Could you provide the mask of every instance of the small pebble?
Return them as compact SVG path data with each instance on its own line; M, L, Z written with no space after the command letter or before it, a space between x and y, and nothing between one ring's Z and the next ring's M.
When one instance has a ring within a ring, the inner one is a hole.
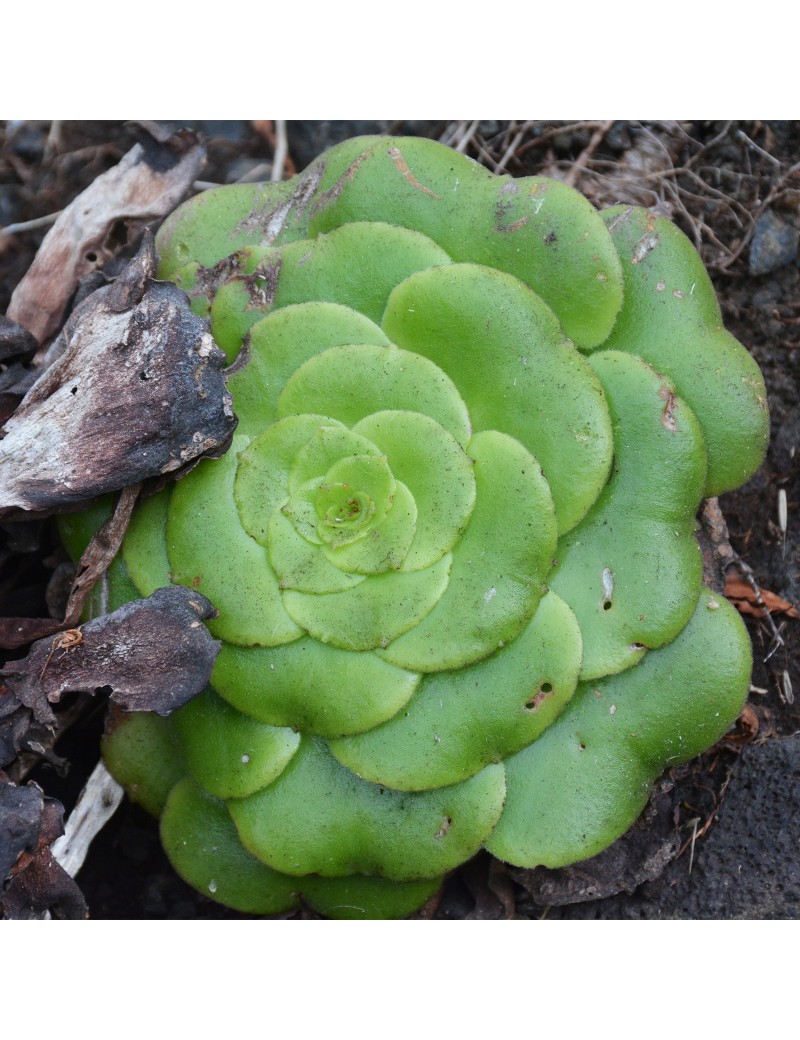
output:
M769 209L757 220L749 254L749 270L751 275L760 275L770 273L793 262L797 258L800 235L798 229L787 223L773 211Z

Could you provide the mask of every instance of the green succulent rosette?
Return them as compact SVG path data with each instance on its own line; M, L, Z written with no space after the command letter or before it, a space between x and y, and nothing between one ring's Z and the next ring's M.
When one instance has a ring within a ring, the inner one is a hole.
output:
M484 847L515 866L561 866L598 853L631 826L662 770L714 744L738 714L748 689L751 648L737 613L703 585L695 518L702 499L748 480L764 456L768 424L763 381L748 353L724 330L712 286L690 242L670 223L628 207L599 213L576 191L549 179L498 177L436 142L363 137L334 148L287 183L233 186L204 193L175 211L157 237L162 276L181 284L231 361L228 382L239 424L232 448L138 506L110 580L117 601L175 582L203 592L220 611L209 630L223 642L208 690L169 718L129 714L109 728L104 751L109 768L144 807L161 817L162 843L179 874L209 896L244 912L273 915L304 902L333 917L405 917L433 894L444 876ZM64 522L75 552L93 517Z

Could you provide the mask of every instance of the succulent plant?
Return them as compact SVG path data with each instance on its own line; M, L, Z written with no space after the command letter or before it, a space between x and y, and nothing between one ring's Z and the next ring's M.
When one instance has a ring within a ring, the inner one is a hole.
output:
M514 865L560 867L600 852L635 822L659 773L711 747L736 718L748 689L751 647L738 614L703 584L695 518L702 499L743 484L762 461L769 427L763 379L749 355L724 328L711 282L689 240L673 224L644 210L620 206L599 213L574 189L548 179L499 177L436 142L414 139L360 138L333 148L291 182L225 187L201 194L176 211L159 232L160 275L183 287L231 363L228 381L239 423L232 449L139 505L110 576L114 603L174 582L197 588L219 609L209 630L223 642L208 690L169 718L140 714L117 718L105 738L106 763L135 799L161 818L162 843L179 874L210 897L248 913L276 914L304 901L330 917L403 917L429 898L445 875L483 848Z

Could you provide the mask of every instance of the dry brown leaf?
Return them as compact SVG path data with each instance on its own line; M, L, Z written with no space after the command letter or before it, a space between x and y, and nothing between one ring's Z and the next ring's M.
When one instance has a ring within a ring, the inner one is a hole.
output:
M724 592L725 597L731 601L741 613L758 617L764 617L764 609L758 601L758 592L748 583L731 575L727 579ZM759 589L760 596L763 604L771 614L783 614L794 619L800 617L797 609L788 601L765 589Z
M2 894L0 906L4 920L29 920L40 919L47 915L56 920L85 920L88 916L87 904L78 885L54 858L49 848L41 848L30 860L20 872L14 875Z
M735 731L726 738L733 743L751 743L758 734L760 726L760 721L758 715L755 710L751 705L746 703L737 721Z
M28 330L42 344L60 330L69 301L81 277L100 266L114 254L114 242L119 241L121 226L128 231L130 225L142 226L166 216L183 198L197 177L206 156L195 131L179 131L170 135L155 124L138 124L143 140L126 154L118 165L99 177L62 212L46 236L29 270L14 292L8 310L8 316Z
M95 533L78 563L66 607L63 627L68 629L77 624L83 613L85 603L93 587L107 570L120 550L140 489L140 485L123 488L113 513Z

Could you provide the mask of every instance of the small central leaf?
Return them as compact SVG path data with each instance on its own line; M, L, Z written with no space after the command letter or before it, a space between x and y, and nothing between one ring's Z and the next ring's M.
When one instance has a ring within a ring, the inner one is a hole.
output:
M345 545L365 535L374 522L379 522L385 518L392 504L396 483L385 456L355 455L343 458L332 465L314 495L314 507L319 521L316 531L318 537L323 543L333 547Z
M375 501L365 492L354 489L350 484L341 483L321 484L315 496L315 508L320 521L317 532L324 543L333 546L346 544L355 537L366 532L376 511Z
M397 481L391 509L382 521L371 526L368 536L350 544L337 547L327 544L322 550L328 560L350 576L376 574L399 569L404 563L414 539L417 527L417 507L413 496L404 483Z

